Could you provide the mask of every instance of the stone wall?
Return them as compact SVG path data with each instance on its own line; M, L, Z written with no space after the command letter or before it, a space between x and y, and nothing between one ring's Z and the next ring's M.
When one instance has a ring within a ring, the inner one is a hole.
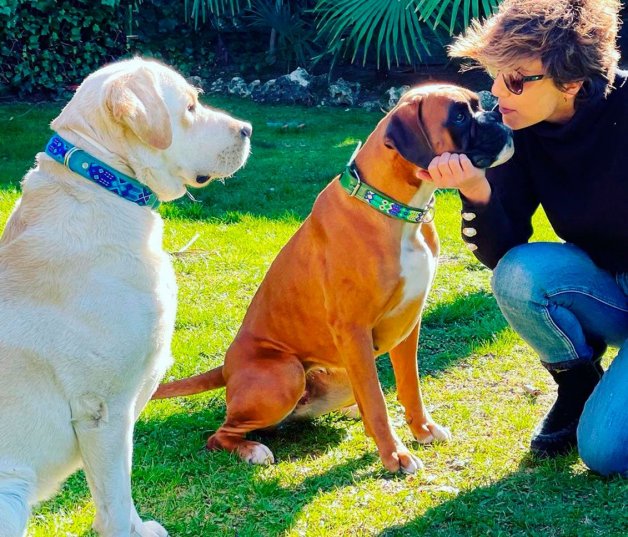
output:
M312 76L304 68L298 68L291 73L264 82L257 80L246 82L242 77L234 77L230 80L217 79L210 82L197 77L191 77L189 81L210 94L228 94L251 99L256 102L278 104L295 104L309 106L331 106L358 107L370 111L388 110L395 106L400 97L410 86L393 86L380 92L363 88L359 82L352 82L339 78L329 83L326 75ZM491 109L495 104L495 100L488 91L479 91L482 105L485 109Z

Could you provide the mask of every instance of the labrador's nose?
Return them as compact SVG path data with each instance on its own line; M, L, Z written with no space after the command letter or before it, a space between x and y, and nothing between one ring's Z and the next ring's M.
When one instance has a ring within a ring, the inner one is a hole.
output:
M252 134L252 129L253 131L251 124L247 123L244 123L240 130L240 133L243 138L250 138Z

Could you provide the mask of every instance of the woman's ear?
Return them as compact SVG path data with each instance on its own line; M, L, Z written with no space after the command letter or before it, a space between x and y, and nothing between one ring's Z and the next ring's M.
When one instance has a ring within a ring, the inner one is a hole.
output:
M562 91L570 96L575 97L578 93L583 85L583 81L577 81L575 82L570 82L563 85Z

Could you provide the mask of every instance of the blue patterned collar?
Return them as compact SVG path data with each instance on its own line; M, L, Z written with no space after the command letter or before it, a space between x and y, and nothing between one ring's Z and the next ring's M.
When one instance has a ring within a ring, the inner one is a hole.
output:
M156 209L160 203L156 195L146 186L132 178L116 170L55 134L49 141L45 150L46 154L72 171L116 194L121 197L138 205Z

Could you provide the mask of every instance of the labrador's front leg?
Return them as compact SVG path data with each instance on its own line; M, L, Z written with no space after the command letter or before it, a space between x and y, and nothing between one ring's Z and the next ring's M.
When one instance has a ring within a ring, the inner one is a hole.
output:
M132 439L134 423L134 408L131 400L106 400L99 395L91 393L75 399L71 403L73 423L83 461L84 469L96 509L94 528L102 537L167 537L167 531L156 522L142 522L138 515L132 502L130 477L132 453Z

